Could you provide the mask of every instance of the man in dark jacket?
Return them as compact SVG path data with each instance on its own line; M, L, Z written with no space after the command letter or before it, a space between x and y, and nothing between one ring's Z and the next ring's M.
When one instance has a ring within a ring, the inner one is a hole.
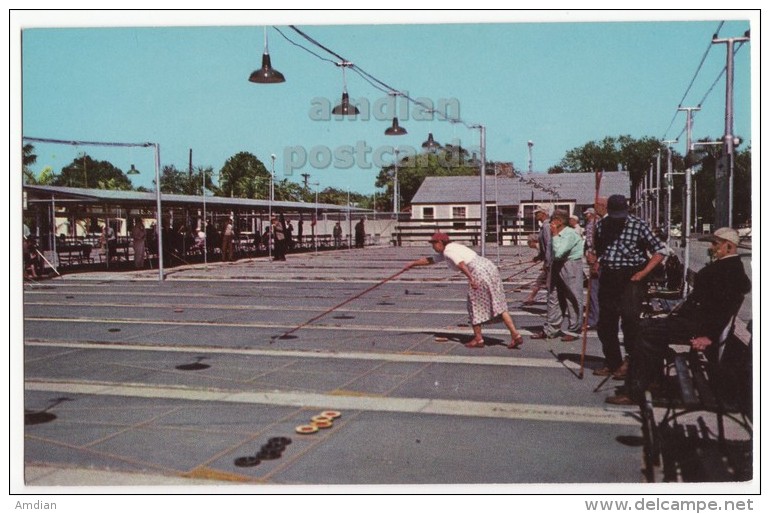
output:
M689 343L695 350L710 352L716 350L722 338L723 333L739 310L745 295L751 290L751 284L737 253L739 236L736 230L729 228L720 228L710 237L711 245L710 253L715 260L700 270L695 276L693 289L684 302L677 306L669 317L643 319L630 362L628 378L626 385L630 394L607 397L607 403L618 405L634 405L643 402L645 389L661 375L664 354L668 345Z

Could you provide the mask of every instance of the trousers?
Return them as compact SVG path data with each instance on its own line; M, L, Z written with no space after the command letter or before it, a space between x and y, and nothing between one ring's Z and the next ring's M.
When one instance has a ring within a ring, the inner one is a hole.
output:
M626 354L630 355L633 350L633 344L638 335L640 318L643 302L647 292L647 281L632 282L631 278L640 268L630 268L617 270L608 268L602 268L599 281L599 317L597 331L602 347L606 366L613 371L622 365L623 358L620 347L619 332L619 324L622 331Z

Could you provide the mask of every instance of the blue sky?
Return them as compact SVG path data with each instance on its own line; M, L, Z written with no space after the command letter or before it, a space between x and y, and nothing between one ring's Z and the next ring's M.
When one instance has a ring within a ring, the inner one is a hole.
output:
M338 59L303 39L287 25L294 24L317 41L395 89L440 105L445 101L464 122L486 126L487 160L512 161L518 169L528 169L528 140L533 141L533 169L540 173L557 164L568 150L607 136L632 135L681 140L674 148L683 154L685 117L676 107L702 105L694 119L693 138L723 136L725 128L725 77L710 90L726 61L726 45L710 45L711 37L719 29L719 37L741 37L749 28L759 36L758 15L748 12L670 12L484 13L349 13L233 12L200 11L160 15L135 11L118 14L77 12L51 17L35 12L21 14L22 135L41 138L126 143L155 142L160 145L161 164L186 169L191 148L194 166L212 166L216 172L230 156L243 151L252 152L270 168L270 154L276 154L276 177L301 182L301 173L309 173L311 182L372 195L379 165L391 163L393 146L418 149L431 132L439 143L456 142L472 150L479 146L479 131L445 121L421 119L414 105L398 115L409 134L395 138L383 135L390 122L386 111L371 114L368 119L318 120L313 107L339 104L343 86L342 69L290 43L274 28L267 29L273 66L287 77L284 84L261 85L248 82L249 74L261 65L264 25L275 26L285 35L327 59ZM151 188L154 156L149 149L35 144L38 170L51 165L56 172L82 152L126 170L133 164L143 172L133 183ZM759 52L749 42L735 57L735 134L751 140L752 52ZM346 76L349 97L380 105L388 96L348 69Z

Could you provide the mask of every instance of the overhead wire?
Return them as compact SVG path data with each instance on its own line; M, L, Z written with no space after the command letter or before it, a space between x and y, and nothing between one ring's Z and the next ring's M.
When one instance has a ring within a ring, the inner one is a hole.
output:
M397 89L379 79L333 50L324 45L294 25L288 25L291 29L311 44L316 46L339 60L337 61L324 57L291 39L278 28L274 27L283 37L293 45L301 48L312 55L322 60L344 68L349 68L376 89L387 94L395 94L403 97L413 104L422 108L427 113L434 114L444 121L456 124L461 124L469 129L479 129L483 125L469 123L462 119L451 116L444 112L439 111L404 92ZM530 178L527 182L540 187L537 188L557 199L561 198L559 193L553 188L540 184ZM518 173L520 180L524 178Z
M673 125L680 111L678 110L683 104L697 77L700 72L707 57L713 45L710 41L694 74L679 103L670 123L661 140L667 140L666 136ZM718 36L719 32L723 26L725 22L721 20L714 34L714 37Z

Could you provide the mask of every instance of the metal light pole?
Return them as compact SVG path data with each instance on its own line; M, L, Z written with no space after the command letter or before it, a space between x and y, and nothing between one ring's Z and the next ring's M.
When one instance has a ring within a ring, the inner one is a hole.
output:
M319 192L318 187L319 189L320 182L317 181L309 185L315 186L315 223L312 228L313 230L314 252L317 256L317 237L316 228L318 225L318 204Z
M534 144L532 140L529 140L527 144L528 146L528 170L530 174L533 172L533 168L532 149Z
M469 128L477 128L480 132L480 152L481 156L480 177L480 222L481 228L480 251L481 256L486 257L486 235L487 223L486 200L486 130L484 125L473 125Z
M667 145L667 197L667 213L666 218L667 228L666 233L670 238L671 226L672 193L673 183L672 156L671 145L678 142L678 140L666 140L662 142Z
M719 39L713 37L712 44L718 44L725 43L727 48L726 81L726 101L725 118L724 151L723 159L727 159L727 171L723 164L721 174L718 167L716 183L717 187L715 220L717 227L733 227L733 210L734 158L735 138L733 131L734 113L733 109L734 93L733 89L734 77L734 42L750 41L748 30L743 37ZM724 201L719 200L724 197L724 175L726 171L728 182L727 201L728 207L726 217L724 211Z
M683 222L684 270L685 293L689 292L687 276L689 265L690 246L688 241L690 236L691 228L692 186L692 171L691 166L687 166L685 173L685 210ZM700 107L691 107L681 108L680 106L679 111L686 111L687 115L686 129L687 133L686 146L686 154L689 155L693 148L692 141L692 112L700 110Z
M398 170L399 152L398 148L394 148L394 186L393 209L393 213L397 216L400 211L400 198L398 178Z
M657 159L656 191L655 224L658 227L660 227L660 196L662 195L661 182L661 154L658 150Z
M202 181L202 189L203 211L203 221L204 243L204 265L206 270L208 270L207 263L208 234L207 230L206 205L205 170L201 167Z
M352 223L351 212L350 193L350 189L348 186L347 193L347 213L349 228L348 240L348 244L349 250L352 249Z
M271 258L272 256L272 239L273 235L272 218L272 206L274 199L274 179L275 163L276 155L271 153L271 170L270 177L269 200L269 217L268 221L269 225L269 234L270 236L268 240L268 257Z

